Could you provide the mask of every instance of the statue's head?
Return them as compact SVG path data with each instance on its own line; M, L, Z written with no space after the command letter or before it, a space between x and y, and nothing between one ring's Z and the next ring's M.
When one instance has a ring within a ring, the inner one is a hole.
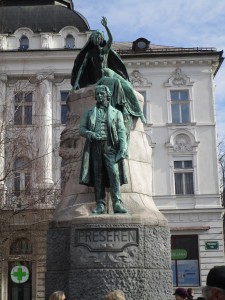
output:
M102 46L104 43L104 36L103 32L99 31L100 30L95 30L91 35L89 39L94 45L98 45Z
M104 105L108 105L108 104L110 101L112 94L108 87L105 85L99 85L97 86L96 87L95 94L95 98L97 102L98 103Z

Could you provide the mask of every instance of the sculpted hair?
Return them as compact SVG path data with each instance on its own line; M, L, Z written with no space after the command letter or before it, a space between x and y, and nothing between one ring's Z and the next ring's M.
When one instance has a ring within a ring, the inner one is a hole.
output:
M105 90L107 95L108 101L111 99L112 94L108 87L105 85L98 85L96 86L95 95L95 100L96 98L96 91L99 89L104 89Z
M89 38L89 41L94 44L95 42L96 36L99 35L101 36L101 41L102 39L101 46L104 46L105 42L104 44L104 36L103 32L100 31L100 30L96 30L93 32L92 33Z

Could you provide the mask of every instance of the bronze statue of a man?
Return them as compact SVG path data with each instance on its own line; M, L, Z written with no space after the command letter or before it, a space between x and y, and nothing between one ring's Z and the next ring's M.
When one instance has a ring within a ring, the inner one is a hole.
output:
M105 212L105 188L109 186L113 207L114 213L126 213L127 211L122 205L120 185L127 183L126 172L125 174L124 158L127 157L127 136L126 129L124 125L123 117L121 112L110 105L111 92L107 86L103 85L100 85L96 87L95 97L97 101L95 106L88 110L84 113L80 125L80 134L87 139L84 147L80 178L80 184L91 186L94 186L96 201L96 207L92 212L95 214L101 214Z

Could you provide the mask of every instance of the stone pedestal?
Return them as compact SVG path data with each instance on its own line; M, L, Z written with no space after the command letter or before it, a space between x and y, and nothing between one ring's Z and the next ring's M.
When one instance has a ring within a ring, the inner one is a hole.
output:
M170 256L170 235L167 221L163 215L159 212L152 199L152 182L151 149L142 125L139 119L134 122L134 127L130 134L129 151L129 157L126 162L129 184L122 186L122 200L129 214L113 214L109 192L107 196L107 214L99 215L92 215L91 211L95 206L94 189L79 185L79 175L84 139L79 136L79 121L74 114L81 116L83 112L95 104L94 94L95 86L87 88L82 89L71 95L68 103L70 110L70 117L65 131L62 135L61 144L61 154L65 161L65 168L64 172L65 186L61 201L55 212L54 219L48 231L47 260L46 287L46 297L55 290L64 290L69 300L83 299L81 300L101 300L109 292L116 289L121 289L125 294L128 300L144 299L149 300L173 299L172 292L172 276ZM143 101L142 95L138 94L139 100Z

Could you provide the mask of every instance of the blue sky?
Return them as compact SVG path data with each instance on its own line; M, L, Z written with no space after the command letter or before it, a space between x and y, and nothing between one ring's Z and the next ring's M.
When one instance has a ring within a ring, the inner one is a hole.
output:
M102 16L106 16L115 41L133 41L140 37L143 37L149 40L154 44L181 47L215 47L218 51L225 50L225 0L190 0L186 1L182 0L89 0L73 0L74 4L74 9L81 13L87 20L92 29L99 29L104 30L100 22ZM216 109L217 129L219 137L225 137L225 60L215 78L216 86Z

